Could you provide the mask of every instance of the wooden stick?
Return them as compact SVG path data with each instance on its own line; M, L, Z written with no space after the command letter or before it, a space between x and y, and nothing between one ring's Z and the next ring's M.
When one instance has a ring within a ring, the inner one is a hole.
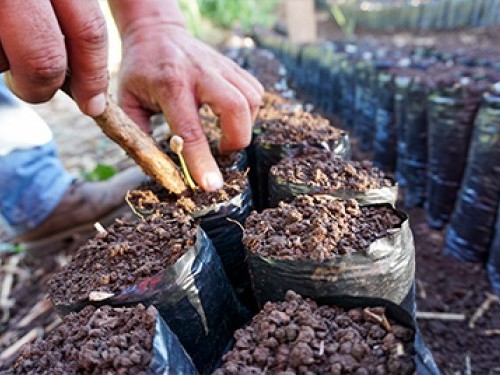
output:
M417 311L416 315L417 319L426 319L447 320L451 320L462 321L466 319L466 318L465 314L453 313L428 312L425 312Z
M104 113L98 116L93 117L96 123L107 136L121 147L142 169L145 173L171 192L178 195L185 191L187 187L175 163L163 152L158 147L152 138L141 130L139 126L107 95L107 104ZM70 87L70 78L68 75L61 89L68 95L73 98Z
M477 320L479 320L490 307L494 302L496 302L500 303L500 298L496 295L490 293L486 293L487 295L486 299L484 301L478 308L473 315L470 320L468 326L470 329L474 329L476 324Z
M17 353L21 348L24 345L32 342L43 335L44 331L40 327L36 327L31 330L20 339L9 347L4 350L0 355L0 360L5 360Z
M44 298L35 304L28 313L16 326L22 328L27 326L36 319L45 313L51 310L52 308L52 304L49 299Z
M147 175L152 178L174 194L180 194L187 189L177 167L169 157L158 148L153 139L143 132L108 95L106 109L102 115L93 117L97 124L107 136L115 142L131 156Z

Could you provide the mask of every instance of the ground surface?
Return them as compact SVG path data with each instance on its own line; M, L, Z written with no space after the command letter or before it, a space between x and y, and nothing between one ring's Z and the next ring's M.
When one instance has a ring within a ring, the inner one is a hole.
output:
M478 265L462 263L442 254L443 233L428 228L422 208L409 211L415 238L417 254L417 294L419 311L428 312L464 314L464 320L445 320L440 316L436 319L420 319L419 324L426 340L444 374L500 374L500 302L490 295L490 289L485 270ZM22 255L0 255L0 370L5 369L17 356L20 345L46 335L59 321L50 303L45 297L44 286L50 274L65 264L72 250L70 247L65 254L34 261L25 259ZM74 104L61 94L51 102L35 108L44 117L53 130L63 162L70 171L78 175L85 170L90 170L98 163L104 163L122 170L133 163L110 141L103 137L99 128L93 124L92 120L81 115ZM492 301L491 305L476 321L474 328L469 327L473 316L487 300ZM469 38L474 39L476 34L471 34Z

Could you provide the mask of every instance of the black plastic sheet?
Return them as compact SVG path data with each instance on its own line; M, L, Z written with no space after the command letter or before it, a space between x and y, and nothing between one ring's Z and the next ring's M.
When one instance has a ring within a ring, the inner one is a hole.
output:
M55 305L56 310L61 314L77 311L89 304L97 305L128 306L140 303L155 306L172 331L176 334L200 373L209 373L219 360L234 330L239 328L248 318L246 310L239 303L223 269L222 263L214 248L212 243L203 230L199 229L195 245L190 249L173 265L153 276L144 279L119 294L98 302L86 301L71 305Z
M417 78L411 81L404 94L406 98L404 111L405 111L402 135L405 146L405 153L401 159L403 179L406 181L405 202L405 207L418 207L424 204L426 196L427 168L427 134L428 130L427 113L427 97L429 93L429 88Z
M429 97L428 108L428 175L426 195L427 196L426 207L429 226L433 228L440 229L448 222L453 210L462 179L467 157L474 119L482 97L476 93L469 92L466 88L460 86L456 88L451 88L434 93Z
M413 286L415 271L415 252L412 234L407 215L398 211L399 216L404 220L400 227L387 236L373 242L364 250L322 261L308 260L282 260L264 256L247 251L248 261L253 291L260 306L269 301L277 301L284 298L287 290L293 290L305 297L313 298L328 297L336 295L345 295L384 298L399 304L403 302Z
M200 225L212 242L222 262L226 275L240 297L247 304L252 304L250 281L247 267L245 259L245 251L242 242L242 231L238 223L243 224L253 208L251 187L248 185L244 192L224 202L215 204L201 210L190 213L193 217L200 220Z
M397 149L397 131L394 116L394 96L395 90L393 76L390 71L381 71L377 74L376 81L376 97L377 103L375 117L375 132L373 144L374 158L374 164L385 172L392 172L395 170Z
M198 372L191 359L182 346L177 337L170 329L161 316L157 316L153 341L153 357L151 362L147 371L147 375L179 374L192 375L198 375Z
M467 261L483 263L487 261L491 244L500 194L500 95L486 93L474 125L474 129L467 163L460 193L450 223L446 239L445 251L456 257Z
M269 206L269 172L270 168L284 158L296 156L303 153L306 148L314 147L331 151L332 155L340 157L347 160L350 159L351 153L348 134L343 133L339 140L328 144L324 143L315 145L303 144L287 145L278 145L269 143L258 139L254 146L257 165L256 171L259 188L258 189L260 207L256 207L261 210Z
M398 183L402 188L407 186L405 167L404 161L406 156L407 149L405 133L404 135L406 121L407 93L407 89L410 83L410 77L405 76L404 74L395 75L394 82L395 87L394 106L394 118L396 130L398 135L397 142L396 178Z
M345 200L350 199L354 199L362 205L384 203L396 204L398 193L398 185L396 184L390 187L385 187L363 191L341 189L331 190L325 188L296 184L285 181L269 173L269 207L277 207L280 201L286 202L290 202L297 196L305 194L324 194Z
M345 59L340 63L339 88L341 93L340 100L340 109L339 113L343 124L343 128L347 130L351 130L354 128L356 97L355 81L356 77L354 66L356 58L354 55L347 55Z
M355 111L353 125L354 129L353 133L359 138L359 147L361 151L366 152L372 151L375 129L375 120L377 105L377 100L374 91L375 74L374 63L371 59L362 59L356 65L355 72L356 76L355 91Z

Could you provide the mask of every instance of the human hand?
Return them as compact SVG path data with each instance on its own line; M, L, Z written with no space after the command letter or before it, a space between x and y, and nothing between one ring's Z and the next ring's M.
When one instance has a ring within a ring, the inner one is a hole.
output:
M92 116L100 115L105 110L108 78L107 73L107 36L105 19L96 0L25 0L21 1L2 1L0 8L0 72L8 71L5 76L6 82L15 94L23 100L33 103L48 101L63 84L68 68L71 73L70 88L73 96L83 112Z
M154 113L163 112L174 133L184 138L184 156L189 169L194 179L204 190L212 191L222 187L222 176L212 155L201 124L198 111L201 104L208 104L216 115L220 116L220 122L223 135L219 146L222 153L242 149L250 143L252 123L255 119L264 89L257 80L230 60L190 35L181 25L156 23L143 23L144 26L134 28L122 36L124 51L121 72L120 101L123 109L144 129L149 129L149 116Z

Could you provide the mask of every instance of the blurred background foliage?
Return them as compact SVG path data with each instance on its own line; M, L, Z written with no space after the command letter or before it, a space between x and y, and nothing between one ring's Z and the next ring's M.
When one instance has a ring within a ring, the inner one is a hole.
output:
M275 21L275 8L281 0L180 0L179 2L184 13L187 26L194 35L206 40L215 29L230 29L237 28L245 32L251 31L252 26L257 25L271 26Z

